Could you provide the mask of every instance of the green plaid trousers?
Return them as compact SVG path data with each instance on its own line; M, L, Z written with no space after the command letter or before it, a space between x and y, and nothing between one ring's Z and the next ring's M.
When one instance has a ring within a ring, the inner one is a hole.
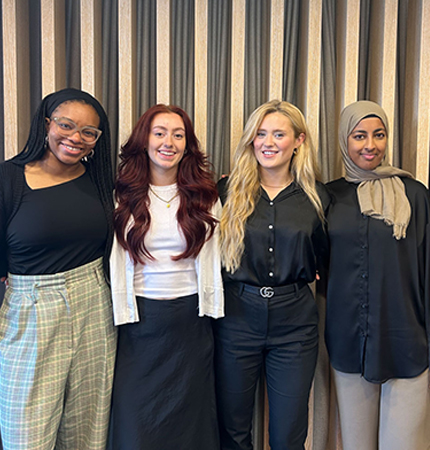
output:
M116 331L113 325L110 291L104 279L101 258L93 262L66 272L50 275L23 276L9 275L4 301L0 311L0 427L4 450L104 450L106 445L116 345Z

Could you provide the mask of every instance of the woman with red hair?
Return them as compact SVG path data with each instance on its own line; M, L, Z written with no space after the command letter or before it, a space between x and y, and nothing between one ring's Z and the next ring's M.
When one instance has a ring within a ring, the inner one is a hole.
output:
M190 120L186 112L176 106L155 105L140 118L127 142L122 148L116 190L117 207L114 218L116 236L111 257L111 278L115 324L119 326L119 339L112 405L110 444L112 449L186 450L218 450L219 444L216 417L213 366L213 339L209 317L222 317L224 304L218 241L217 217L220 209L216 187L206 158L201 151Z

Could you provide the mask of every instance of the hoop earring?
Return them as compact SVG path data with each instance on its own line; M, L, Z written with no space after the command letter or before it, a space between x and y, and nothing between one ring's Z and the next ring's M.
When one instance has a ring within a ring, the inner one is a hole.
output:
M82 158L81 157L81 161L88 162L90 158L91 159L93 158L95 151L94 153L94 149L91 149L90 153Z
M298 150L296 149L298 148L294 148L293 153L293 155L296 155Z

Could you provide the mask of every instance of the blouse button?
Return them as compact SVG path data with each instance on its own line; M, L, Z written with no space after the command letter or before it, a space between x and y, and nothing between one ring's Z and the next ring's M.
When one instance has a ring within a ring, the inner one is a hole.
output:
M363 272L361 276L363 279L366 279L368 275L367 276L367 272Z
M269 250L269 252L273 252L273 248L271 247L267 250Z
M273 272L269 272L269 276L272 277L273 277L274 273Z
M271 207L272 206L273 206L274 203L272 201L269 203Z
M269 229L273 229L273 225L271 223L268 227Z

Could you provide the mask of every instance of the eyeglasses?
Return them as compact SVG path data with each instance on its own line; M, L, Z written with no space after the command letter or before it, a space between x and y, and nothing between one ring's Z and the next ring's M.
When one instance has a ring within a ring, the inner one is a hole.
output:
M102 133L100 129L90 126L78 127L76 123L69 119L64 117L53 117L51 118L56 125L59 134L64 137L69 137L73 135L78 131L82 140L87 144L94 144L100 137Z

